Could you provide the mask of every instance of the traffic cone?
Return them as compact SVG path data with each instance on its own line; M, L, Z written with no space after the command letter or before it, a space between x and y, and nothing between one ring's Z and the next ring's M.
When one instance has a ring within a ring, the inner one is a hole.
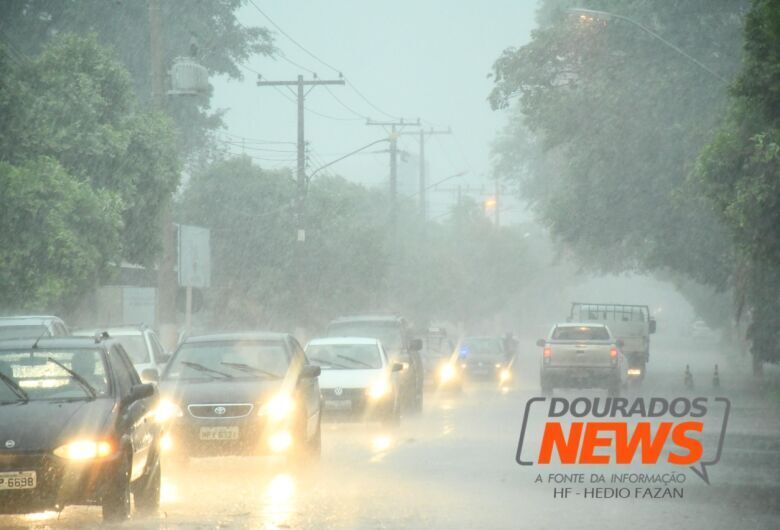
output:
M713 381L713 387L715 388L719 388L720 386L720 380L718 368L718 364L715 364L714 370Z
M689 389L693 389L694 385L692 373L691 373L689 365L686 365L685 372L684 383L686 388Z

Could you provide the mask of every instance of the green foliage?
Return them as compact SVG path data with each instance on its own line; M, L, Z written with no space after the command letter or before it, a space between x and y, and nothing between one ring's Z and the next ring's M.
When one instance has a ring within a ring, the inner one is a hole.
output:
M138 0L121 2L101 0L6 0L0 3L0 32L21 54L36 55L55 36L68 33L83 35L93 32L101 44L111 49L130 74L128 78L137 98L144 103L151 103L151 62L149 16L149 2ZM246 0L219 0L177 1L159 0L163 58L167 71L175 57L189 55L190 43L194 39L199 49L198 60L214 75L226 75L237 80L243 76L238 65L256 54L269 55L273 49L271 34L263 28L247 27L240 24L235 14ZM179 132L179 151L185 153L197 153L207 147L209 131L221 125L220 115L210 110L209 95L197 98L180 98L169 101L169 111L173 116Z
M738 67L741 24L741 2L690 0L659 5L638 0L612 0L597 3L548 0L540 8L541 26L524 47L507 49L494 64L495 87L489 98L494 108L508 108L518 98L505 133L496 144L496 172L515 184L553 236L588 269L603 272L668 270L723 289L729 288L736 267L733 245L713 206L687 178L727 104L727 86L628 20L608 17L582 18L566 12L567 7L588 7L622 15L642 24L727 78Z
M715 205L721 218L729 228L739 251L739 294L750 311L752 323L748 333L753 342L753 356L760 361L780 362L780 281L780 171L780 61L780 16L775 1L755 0L745 21L745 59L742 71L733 89L732 106L715 139L703 150L693 179Z
M87 183L69 175L63 167L50 158L39 158L14 166L0 161L0 242L0 308L21 310L45 310L55 302L66 302L95 285L96 280L106 269L106 256L115 255L118 250L118 237L121 229L120 204L118 196L110 192L95 190Z

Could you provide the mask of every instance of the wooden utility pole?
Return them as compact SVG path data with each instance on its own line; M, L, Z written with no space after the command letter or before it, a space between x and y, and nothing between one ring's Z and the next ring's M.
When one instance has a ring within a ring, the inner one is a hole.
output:
M392 127L389 135L390 145L389 149L390 155L390 180L389 184L391 211L392 220L395 220L397 213L397 140L401 133L397 129L397 127L414 126L419 126L420 122L419 118L415 121L405 121L403 118L397 121L376 122L378 121L367 120L366 125L375 126Z
M304 80L303 75L298 75L296 81L265 81L258 75L257 86L272 86L297 87L297 168L296 172L297 190L296 206L297 230L297 238L299 242L305 241L305 229L304 225L305 209L305 199L307 188L307 181L305 171L305 140L304 127L305 97L315 86L326 85L345 85L344 79L327 80L319 79ZM304 90L307 86L312 88Z
M425 137L430 135L441 134L452 134L451 128L444 130L435 130L431 128L428 130L420 129L419 132L414 132L398 133L401 135L406 135L419 134L419 200L420 212L423 220L427 220L427 192L425 158Z

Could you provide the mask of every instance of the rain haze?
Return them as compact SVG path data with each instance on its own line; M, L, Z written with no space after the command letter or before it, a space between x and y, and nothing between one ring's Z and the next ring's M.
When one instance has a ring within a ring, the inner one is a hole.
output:
M780 61L780 10L772 0L584 0L325 2L242 0L4 0L0 10L0 529L136 528L141 529L307 529L596 528L775 529L780 527L780 226Z

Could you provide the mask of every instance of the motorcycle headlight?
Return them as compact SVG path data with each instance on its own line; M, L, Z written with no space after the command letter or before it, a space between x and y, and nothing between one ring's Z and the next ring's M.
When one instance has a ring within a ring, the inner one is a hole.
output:
M295 403L292 397L286 394L278 394L271 399L258 410L258 415L266 416L273 421L280 421L287 418L291 414L295 407Z
M369 396L373 399L379 399L383 397L389 393L390 389L389 383L385 380L381 380L374 383L369 387L368 392Z
M158 407L154 410L155 418L158 422L163 423L175 418L179 418L183 416L183 412L180 406L169 400L163 400L159 401Z
M114 451L114 447L112 443L105 440L83 439L76 440L61 446L54 450L54 454L59 457L70 460L86 460L109 457Z

